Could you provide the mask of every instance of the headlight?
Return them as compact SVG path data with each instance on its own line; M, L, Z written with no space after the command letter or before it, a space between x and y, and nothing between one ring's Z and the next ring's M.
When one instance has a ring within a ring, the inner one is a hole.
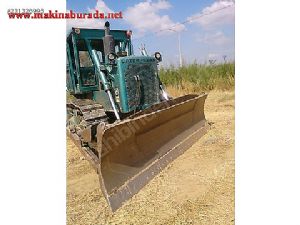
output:
M111 61L116 59L117 57L117 55L113 53L109 53L111 54L108 54L108 59L111 60Z
M132 35L132 31L131 30L127 30L126 34L127 38L130 38Z
M162 61L162 57L160 53L159 52L155 52L154 56L158 61Z

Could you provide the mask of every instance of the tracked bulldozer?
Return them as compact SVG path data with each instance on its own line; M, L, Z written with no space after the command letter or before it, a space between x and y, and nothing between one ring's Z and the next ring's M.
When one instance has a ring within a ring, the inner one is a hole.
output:
M161 53L157 52L151 57L143 47L140 55L134 55L131 39L132 32L127 30L110 30L109 22L105 22L104 29L89 29L73 28L67 39L67 90L69 94L67 101L67 133L98 174L101 190L113 212L117 210L121 205L135 194L165 167L194 143L207 132L208 128L204 113L204 105L207 94L191 94L176 98L170 97L165 90L158 73L158 65L162 59Z

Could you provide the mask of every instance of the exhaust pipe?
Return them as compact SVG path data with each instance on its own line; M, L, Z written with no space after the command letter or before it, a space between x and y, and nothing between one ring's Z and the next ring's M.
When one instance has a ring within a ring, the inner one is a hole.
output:
M111 53L115 53L115 43L114 38L111 34L110 36L110 24L107 20L107 22L105 22L105 27L104 25L105 32L105 36L103 37L104 51L105 57L107 57L107 55Z

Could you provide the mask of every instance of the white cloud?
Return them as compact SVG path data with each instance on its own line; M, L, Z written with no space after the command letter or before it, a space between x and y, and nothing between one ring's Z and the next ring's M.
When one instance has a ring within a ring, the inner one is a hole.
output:
M198 38L197 37L197 41L202 43L205 44L216 45L221 46L230 43L231 39L227 37L226 37L224 33L220 31L218 31L214 33L206 33Z
M105 21L106 20L100 19L68 19L67 22L67 34L69 33L72 27L87 28L95 28L102 29L104 25ZM95 7L91 9L92 8L88 8L87 11L87 12L91 13L95 13L96 9L97 10L102 13L115 12L107 6L103 0L98 0Z
M214 28L221 25L230 24L234 24L235 18L235 5L234 0L220 0L215 2L211 5L205 8L199 13L193 15L187 18L188 20L192 20L191 23L196 23L203 27L207 29Z
M171 8L171 4L167 1L161 0L156 1L158 2L152 2L152 0L146 0L148 1L141 2L133 6L128 8L124 13L124 19L127 23L131 24L132 28L136 29L140 36L146 32L154 32L172 27L172 30L179 31L183 30L185 27L181 24L173 22L168 15L159 15L160 10L165 10ZM165 31L160 34L170 33L173 31Z
M95 7L91 9L89 7L88 10L90 12L95 12L95 10L99 10L97 11L105 13L111 12L115 12L107 6L103 0L98 0Z

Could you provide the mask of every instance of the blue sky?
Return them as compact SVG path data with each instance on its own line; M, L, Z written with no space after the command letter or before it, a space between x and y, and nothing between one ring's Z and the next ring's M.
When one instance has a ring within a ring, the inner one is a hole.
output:
M191 63L195 60L202 63L211 59L215 59L219 62L223 62L223 57L225 54L228 60L234 60L234 12L235 8L234 4L234 0L219 0L215 1L211 0L143 0L97 0L67 0L67 9L77 12L85 12L97 10L107 12L115 11L113 12L123 11L123 19L110 21L111 25L111 29L131 29L133 32L133 41L135 54L139 54L138 47L144 43L149 54L159 51L163 54L163 65L178 65L179 61L178 36L180 32L182 56L185 63ZM102 28L105 20L69 20L67 23L67 31L72 27L79 27ZM180 23L187 20L191 22L183 24ZM165 31L154 34L157 31L162 29ZM172 31L167 29L171 27Z

